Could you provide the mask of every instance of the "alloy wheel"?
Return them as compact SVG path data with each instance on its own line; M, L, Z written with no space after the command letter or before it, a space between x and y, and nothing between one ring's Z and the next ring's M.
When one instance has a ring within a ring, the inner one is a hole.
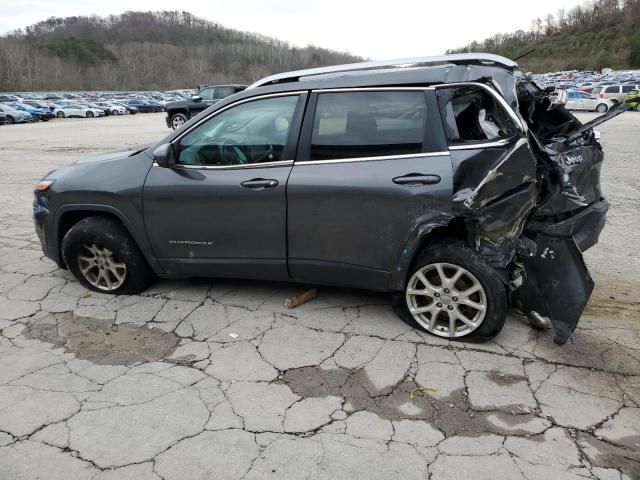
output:
M447 338L453 338L466 336L478 328L484 320L488 308L486 292L477 278L469 271L457 265L449 263L433 263L425 266L415 272L408 282L406 290L406 300L409 311L414 318L424 329L433 334Z
M178 115L177 115L172 118L172 125L173 129L177 129L182 126L185 122L184 118L182 116Z
M95 244L88 245L83 243L82 248L88 252L88 254L82 255L78 255L78 265L82 274L89 283L100 290L111 291L118 289L124 283L127 273L127 268L125 263L116 261L112 252L106 248L101 248Z

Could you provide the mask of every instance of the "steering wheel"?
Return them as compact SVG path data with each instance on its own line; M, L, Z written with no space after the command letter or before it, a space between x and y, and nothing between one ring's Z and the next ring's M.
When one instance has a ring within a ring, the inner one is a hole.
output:
M250 148L235 141L230 139L222 139L218 145L220 157L224 165L251 164L257 161L254 157L253 153Z
M266 144L265 142L265 152L260 155L255 157L255 161L256 163L260 163L266 160L267 162L272 161L273 161L273 155L275 151L274 147L271 143L267 142Z

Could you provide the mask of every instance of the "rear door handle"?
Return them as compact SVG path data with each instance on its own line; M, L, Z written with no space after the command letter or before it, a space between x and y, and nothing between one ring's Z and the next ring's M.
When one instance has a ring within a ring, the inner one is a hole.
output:
M257 178L242 182L240 185L246 188L254 189L273 188L278 186L279 182L274 179L270 179Z
M402 176L393 178L393 182L400 185L413 186L428 185L437 184L441 181L441 177L437 175L424 174L418 173L413 173Z

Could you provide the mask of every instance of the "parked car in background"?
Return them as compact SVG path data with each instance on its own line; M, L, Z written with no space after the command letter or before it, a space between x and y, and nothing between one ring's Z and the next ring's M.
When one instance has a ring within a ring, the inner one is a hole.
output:
M635 90L640 90L640 85L632 84L626 84L624 85L609 85L601 87L598 93L598 97L602 99L607 99L611 100L615 103L619 103L624 101L626 95Z
M115 106L119 106L127 110L129 114L133 115L139 112L139 109L131 105L129 105L120 101L113 102Z
M625 96L625 103L629 104L631 109L640 112L640 90L633 90Z
M165 111L165 105L154 99L144 99L143 101L152 107L154 113L155 112L161 112Z
M19 103L5 103L14 109L24 111L30 114L39 120L43 121L47 121L55 117L49 108L34 107L28 104L24 103Z
M0 112L4 113L7 117L7 121L9 124L18 123L23 123L30 122L38 120L37 119L25 111L15 109L5 104L0 104Z
M616 104L612 101L607 99L603 99L591 94L585 92L573 90L561 90L558 94L557 103L564 105L567 110L577 110L596 111L601 113L605 113Z
M60 105L54 109L54 115L59 118L72 117L83 117L90 118L104 116L105 114L104 110L90 107L79 104L75 104L71 103L66 105Z
M27 99L20 103L23 103L29 105L33 107L45 109L51 111L50 104L50 102L43 101L41 100Z
M204 110L210 106L229 96L246 89L246 85L218 85L214 86L207 86L203 87L189 100L180 101L167 103L166 108L167 113L166 122L168 127L175 130L181 126L191 118Z
M123 115L129 113L125 107L115 104L111 102L95 102L92 104L101 109L104 110L106 115Z
M21 100L18 96L5 94L1 94L3 95L0 95L0 103L14 102L18 102Z
M141 100L136 99L134 100L127 100L124 102L127 106L134 107L138 112L145 113L151 113L155 111L153 106Z

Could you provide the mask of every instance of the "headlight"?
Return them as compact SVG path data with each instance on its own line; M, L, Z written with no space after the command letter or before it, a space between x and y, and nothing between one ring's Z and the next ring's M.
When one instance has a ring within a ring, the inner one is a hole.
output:
M47 191L54 181L52 180L41 180L36 184L35 189L36 192L43 192Z

